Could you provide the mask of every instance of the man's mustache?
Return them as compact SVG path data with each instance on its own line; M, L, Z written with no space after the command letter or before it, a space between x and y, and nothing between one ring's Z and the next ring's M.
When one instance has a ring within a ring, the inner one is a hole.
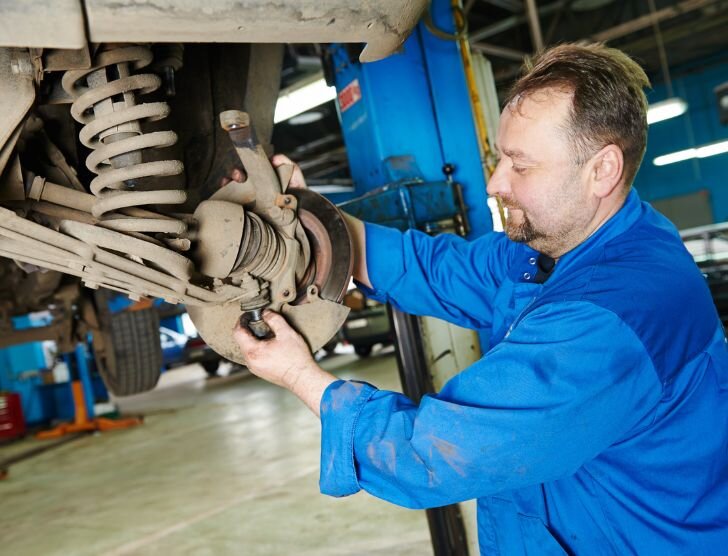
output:
M518 202L511 198L500 196L501 204L504 208L511 210L519 210L523 211L522 206Z

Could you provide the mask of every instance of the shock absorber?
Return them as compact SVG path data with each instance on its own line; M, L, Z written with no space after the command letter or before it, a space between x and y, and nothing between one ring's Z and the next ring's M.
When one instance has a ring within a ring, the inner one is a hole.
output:
M145 178L179 175L184 169L179 160L143 161L143 151L167 147L176 143L177 135L172 131L143 132L140 123L164 119L171 110L166 102L137 103L137 97L157 90L163 84L157 75L150 73L132 74L152 63L152 51L146 46L126 46L102 51L96 55L92 69L66 71L62 80L62 87L74 100L70 109L75 120L84 125L79 134L80 142L93 151L87 158L86 164L90 171L98 175L90 183L91 192L97 197L92 209L93 215L104 220L118 219L119 229L135 232L181 234L187 228L182 221L171 218L150 218L149 214L134 208L143 205L163 205L184 203L187 194L181 190L136 190Z

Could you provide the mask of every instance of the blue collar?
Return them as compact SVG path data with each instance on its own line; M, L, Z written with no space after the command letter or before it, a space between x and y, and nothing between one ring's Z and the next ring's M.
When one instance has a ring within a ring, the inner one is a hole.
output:
M562 273L564 269L579 261L583 263L583 256L596 254L598 249L633 226L644 215L644 208L637 192L633 187L621 208L595 232L583 242L560 258L551 276ZM531 282L533 278L524 278L531 275L532 263L540 253L525 244L519 244L518 255L508 275L516 282Z
M636 190L632 188L621 208L605 223L583 242L560 258L556 266L555 273L578 262L584 263L583 257L594 255L598 250L609 242L629 229L644 216L644 207Z

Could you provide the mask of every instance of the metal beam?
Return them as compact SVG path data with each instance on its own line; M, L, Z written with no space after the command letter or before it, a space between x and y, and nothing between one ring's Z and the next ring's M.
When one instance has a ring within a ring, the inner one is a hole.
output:
M592 38L598 41L610 41L633 33L651 26L655 23L674 18L678 16L710 5L716 3L716 0L687 0L676 5L665 8L660 10L623 23L593 35Z
M521 62L526 55L525 52L520 51L487 43L471 43L471 49L484 55L501 58L514 61Z
M474 43L501 33L519 25L526 23L528 20L525 14L510 16L498 22L483 28L470 34L470 42ZM551 14L560 9L563 2L559 1L544 6L538 9L539 16L543 16Z
M483 0L486 2L497 7L508 10L515 13L523 13L524 9L523 3L519 0Z
M704 18L697 22L688 22L674 27L663 32L663 41L666 44L705 32L709 31L715 28L728 25L728 15L722 15L711 18ZM640 53L654 49L654 37L648 36L620 46L621 49L634 55Z
M526 12L527 16L532 40L533 50L536 52L542 51L544 45L543 40L536 0L526 0Z

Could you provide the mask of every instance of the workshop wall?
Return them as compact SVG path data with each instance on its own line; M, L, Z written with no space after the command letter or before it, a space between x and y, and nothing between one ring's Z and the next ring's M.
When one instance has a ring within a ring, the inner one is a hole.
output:
M693 159L658 167L652 161L658 156L723 140L728 140L728 126L720 124L718 106L714 89L728 80L728 58L724 54L720 58L681 68L673 69L673 94L688 101L688 110L684 115L651 125L649 130L647 151L641 168L635 180L635 185L643 200L654 202L660 209L660 204L672 198L678 197L684 211L696 211L700 192L704 192L710 207L705 216L694 213L683 215L694 225L728 221L728 153L701 159ZM649 102L653 103L667 98L666 86L657 83L648 95ZM712 209L712 221L699 221L709 217Z

